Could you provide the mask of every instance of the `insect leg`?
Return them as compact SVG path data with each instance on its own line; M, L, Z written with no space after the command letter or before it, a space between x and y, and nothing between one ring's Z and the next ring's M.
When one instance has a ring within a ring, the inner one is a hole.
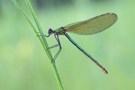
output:
M50 47L46 48L48 49L51 49L59 46L59 44L55 44L57 45L54 45Z
M60 53L62 49L61 44L59 38L57 34L54 34L54 36L56 39L58 43L59 49L57 53L55 55L52 60L52 62L55 62L56 59Z

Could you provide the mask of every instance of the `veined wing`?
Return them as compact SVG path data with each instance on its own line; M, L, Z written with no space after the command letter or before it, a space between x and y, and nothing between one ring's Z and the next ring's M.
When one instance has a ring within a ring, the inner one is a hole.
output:
M63 28L65 28L67 32L71 32L84 35L88 35L97 33L102 31L108 28L115 23L117 19L117 15L113 13L105 13L107 14L103 14L93 18L87 20L74 23L68 25Z

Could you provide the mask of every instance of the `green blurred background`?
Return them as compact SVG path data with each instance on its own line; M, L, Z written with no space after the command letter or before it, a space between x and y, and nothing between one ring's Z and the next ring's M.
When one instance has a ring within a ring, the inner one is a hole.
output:
M63 49L56 61L56 64L65 90L135 90L135 48L134 50L135 42L135 0L31 0L33 6L37 14L37 16L46 35L49 28L55 29L59 27L64 26L70 23L83 20L105 13L110 12L115 12L118 16L118 21L112 27L101 33L93 35L87 36L82 36L70 33L70 36L81 46L86 50L94 57L104 66L105 66L109 73L108 75L103 74L99 68L69 42L64 36L60 36L61 41ZM0 0L0 90L58 90L57 82L54 75L50 62L42 47L42 46L26 20L15 7L10 0ZM31 16L23 0L18 0L21 5L26 11L31 20L33 21ZM50 46L55 44L56 42L53 36L46 40L48 40ZM52 50L53 55L57 52L58 48Z

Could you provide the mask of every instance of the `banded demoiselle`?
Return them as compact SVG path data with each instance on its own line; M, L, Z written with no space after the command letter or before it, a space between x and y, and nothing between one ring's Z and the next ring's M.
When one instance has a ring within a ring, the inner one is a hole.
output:
M91 60L99 67L100 67L103 72L107 74L108 73L106 69L100 64L88 53L77 44L67 33L67 32L71 32L82 35L89 35L98 33L108 28L115 23L117 19L117 15L114 13L105 13L107 14L103 14L87 20L74 23L67 25L63 27L61 27L55 30L49 29L48 32L47 38L48 37L53 34L54 34L55 39L57 40L58 44L55 45L51 47L48 47L50 48L48 49L53 48L57 46L59 46L59 50L54 57L52 61L54 61L57 57L62 49L61 43L60 42L59 35L65 35L70 42L75 46L83 53Z

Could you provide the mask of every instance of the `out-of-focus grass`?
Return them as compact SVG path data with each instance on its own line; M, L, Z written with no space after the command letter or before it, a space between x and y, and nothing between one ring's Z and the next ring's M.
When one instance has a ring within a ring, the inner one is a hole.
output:
M88 3L78 0L73 6L67 7L69 6L63 7L65 6L54 8L56 7L49 8L42 11L37 11L38 17L45 31L44 31L47 35L47 29L52 28L54 29L61 26L74 22L87 19L100 14L108 12L113 12L118 15L118 19L117 23L107 30L103 32L96 35L86 36L81 36L73 34L70 34L75 41L81 46L95 57L100 63L106 67L109 73L108 75L104 75L95 64L94 64L85 56L70 43L64 36L60 36L61 41L63 49L60 55L56 61L65 90L100 90L131 90L135 89L134 82L135 84L135 78L134 80L135 73L134 69L135 65L135 59L134 55L135 51L134 47L135 43L134 41L135 30L134 32L135 27L134 22L135 24L134 0L124 1L116 1L116 0L111 3L104 4L98 3ZM0 16L0 28L1 26L0 33L0 90L57 90L57 85L52 70L51 65L47 57L44 53L44 51L37 38L24 18L14 7L11 3L7 3L2 6L2 12ZM48 40L51 45L56 43L55 39L51 36ZM54 55L57 49L53 49Z

